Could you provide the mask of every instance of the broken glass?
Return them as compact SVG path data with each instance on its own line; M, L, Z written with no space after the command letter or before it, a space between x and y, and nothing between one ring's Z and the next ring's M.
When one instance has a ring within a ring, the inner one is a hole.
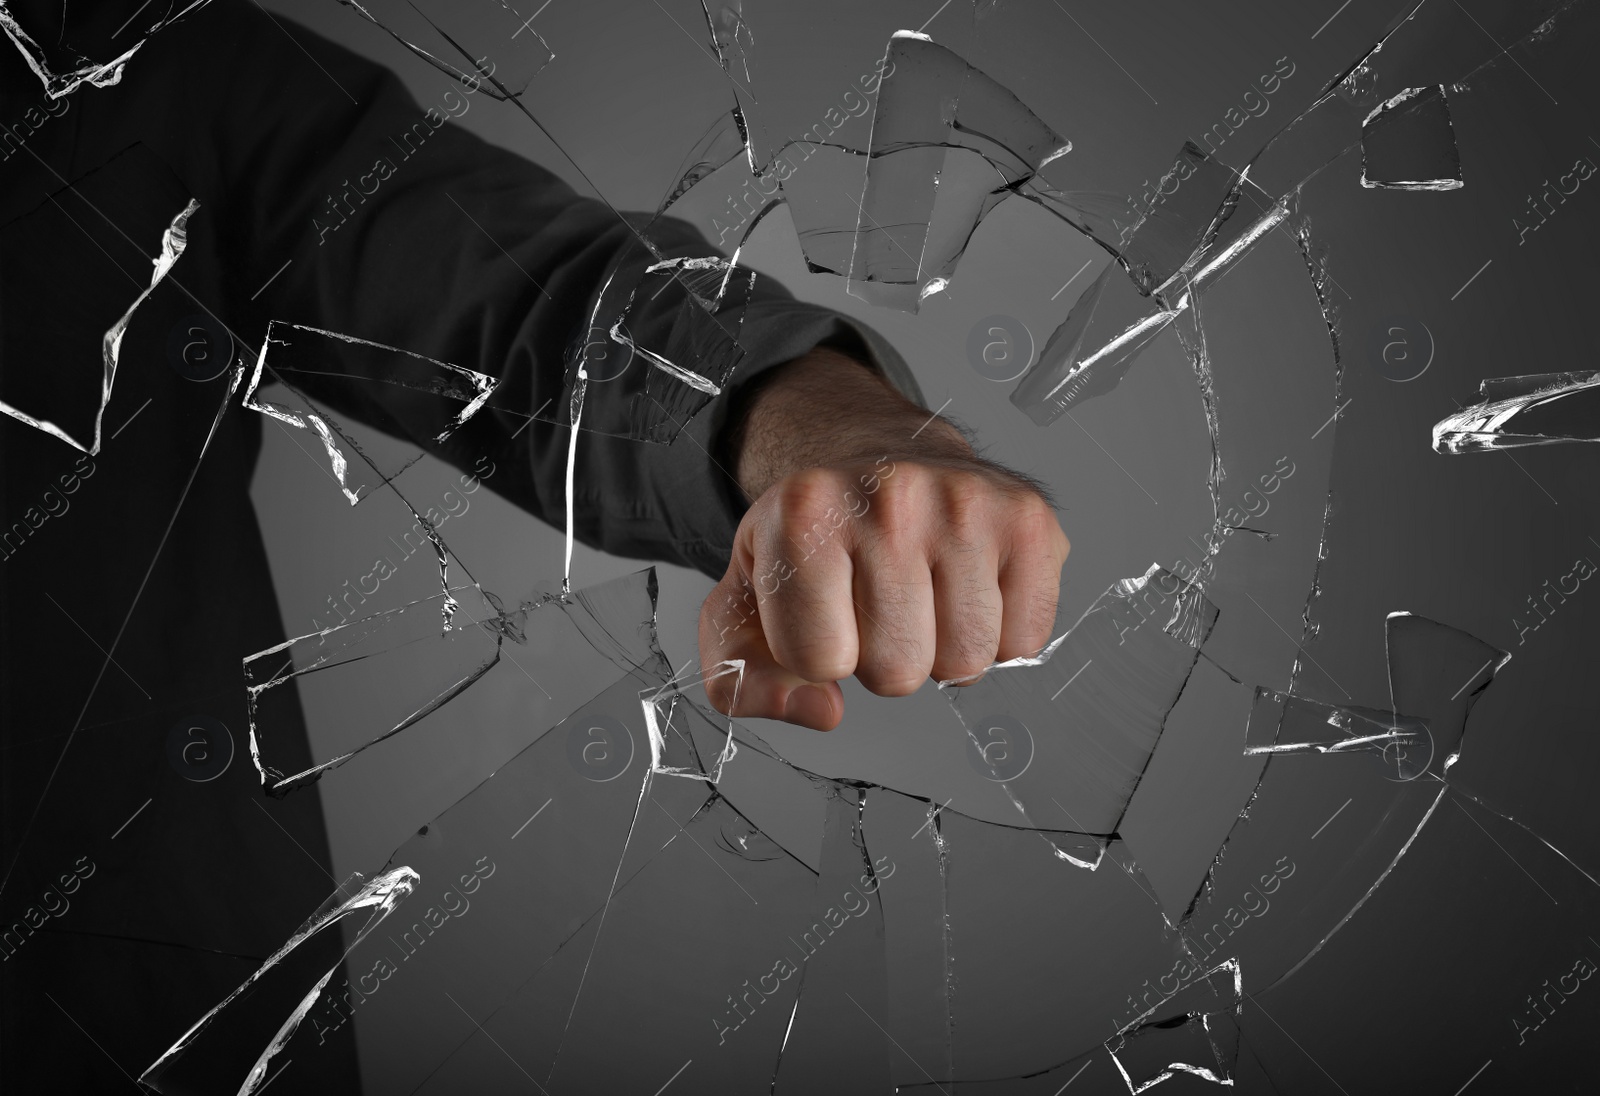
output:
M1130 367L1141 350L1170 324L1178 312L1153 306L1148 298L1140 295L1121 268L1111 263L1073 305L1068 317L1051 335L1035 362L1012 393L1011 400L1041 426L1050 423L1081 401L1112 390Z
M1362 125L1363 187L1412 190L1450 190L1462 187L1461 167L1444 88L1436 87L1406 89L1373 109Z
M1600 440L1600 416L1595 405L1600 385L1600 372L1592 371L1491 379L1481 382L1479 403L1440 420L1433 428L1434 451L1447 454L1582 441Z
M1240 964L1227 960L1196 978L1163 1007L1177 1010L1163 1020L1145 1019L1108 1041L1107 1050L1131 1093L1141 1092L1182 1073L1219 1085L1234 1085L1239 1044L1243 989Z
M420 57L469 86L506 100L549 141L616 217L636 243L616 254L585 326L576 332L567 350L565 380L560 396L537 400L531 415L521 405L525 379L513 374L501 400L509 414L600 433L670 444L684 424L721 393L744 357L737 338L756 277L754 271L736 269L737 258L670 255L686 246L680 229L666 225L662 216L709 174L750 148L743 108L735 90L731 112L724 107L685 155L648 223L623 215L595 185L585 170L521 97L530 80L554 57L532 24L542 7L528 15L496 0L471 18L445 5L383 4L375 6L340 0ZM701 2L687 21L657 3L656 7L738 87L733 68L749 65L745 48L754 38L736 8L716 16ZM681 275L683 262L721 262L721 276L692 290ZM583 413L588 382L615 382L625 395L608 394L601 412ZM717 94L725 104L731 95L717 83Z
M125 67L150 36L184 16L206 6L209 0L156 0L121 0L107 4L62 6L58 20L39 19L39 8L27 13L20 23L10 5L0 5L0 25L35 76L39 77L51 99L63 98L86 84L97 89L115 85L121 80Z
M243 662L249 697L250 750L268 793L279 796L314 781L366 749L417 724L499 667L498 704L506 719L539 729L618 679L632 674L647 680L665 668L649 634L631 634L619 621L654 619L654 571L647 571L568 595L534 592L511 604L475 586L461 587L412 604L361 616L361 591L346 591L342 599L352 618L248 656ZM331 715L339 735L320 739L329 756L303 771L294 771L279 760L281 738L292 740L302 702ZM586 645L605 657L551 676L542 669L558 655ZM442 613L453 625L441 631Z
M471 19L464 19L462 9L440 2L401 3L389 0L337 0L384 30L404 47L439 70L495 98L521 97L532 81L556 56L532 22L539 10L532 6L523 11L502 0L493 0L473 6Z
M887 73L879 91L850 274L852 291L875 303L913 310L950 275L972 229L990 208L1047 163L1070 152L1071 143L1050 130L1009 91L924 35L902 30L891 39L883 68ZM972 150L972 158L948 158L946 148ZM936 212L953 224L935 233Z
M285 944L270 956L255 974L194 1025L172 1048L142 1074L141 1081L157 1091L187 1091L218 1086L247 1093L258 1091L275 1078L283 1065L273 1059L309 1009L315 1007L334 973L318 964L328 958L313 946L319 937L337 936L345 920L365 917L354 930L354 946L378 929L414 891L420 879L415 872L403 866L365 881L358 875L346 880ZM260 1052L242 1073L238 1067L245 1063L234 1055L241 1043Z
M323 449L331 476L352 506L383 485L391 483L426 454L423 448L412 449L402 460L390 463L362 449L358 441L327 410L327 406L385 424L387 434L413 438L435 450L448 450L453 436L489 403L499 384L494 377L347 335L279 322L271 323L244 395L245 406L295 428L304 430ZM293 406L256 398L264 379L288 386L296 397ZM402 390L406 396L383 392L385 388Z
M65 311L76 313L70 323L52 322L48 333L33 333L34 340L47 340L56 353L101 364L98 372L78 369L65 376L45 370L8 370L0 392L0 412L91 456L99 455L104 439L106 410L111 400L129 323L182 257L187 241L187 223L200 206L143 146L136 146L110 165L48 195L36 208L0 228L0 239L9 238L8 252L24 247L32 237L59 240L58 247L40 257L45 269L14 270L7 281L8 300L14 300L18 319L25 330L29 317L62 317ZM148 212L135 212L116 194L126 183L124 171L163 176L169 209L166 221L153 221ZM114 314L87 314L85 282L102 288L103 297L130 301ZM214 318L195 317L200 341L203 345ZM202 380L217 374L196 358ZM178 342L177 360L186 361L186 343ZM81 295L63 294L63 285L77 285ZM62 346L63 334L72 343Z
M180 186L173 147L134 145L117 164L160 192L159 217L120 202L125 176L31 185L45 162L9 130L3 353L6 599L8 710L4 957L51 994L7 998L50 1043L68 1089L94 1054L161 1091L315 1089L358 1047L365 1091L1162 1091L1565 1090L1586 1068L1596 962L1590 674L1590 451L1595 372L1513 375L1504 362L1584 362L1587 255L1600 211L1590 200L1593 4L1410 1L1400 10L1172 12L1170 19L992 3L813 7L685 2L508 8L368 5L359 10L449 79L477 82L535 145L548 137L626 218L633 249L607 270L563 360L490 373L431 359L382 329L334 332L282 313L239 322L211 296L240 279L207 257L236 196ZM688 632L701 589L677 572L574 585L626 566L583 553L571 533L593 491L583 448L595 433L664 444L736 386L767 298L756 269L881 327L993 454L1050 485L1075 548L1050 645L970 682L879 705L855 690L834 753L715 715L703 683L738 666L671 669L655 630ZM271 590L204 566L251 517L216 481L262 432L317 464L315 487L270 511L311 577L271 628ZM538 539L473 495L513 567L447 546L471 492L534 435L566 465L568 538ZM155 4L109 40L31 22L18 71L90 116L143 73L134 32L180 12ZM119 1039L168 998L121 976L133 946L212 966L160 1048ZM1010 402L958 360L977 316L1012 321L1041 352L1003 373ZM205 827L233 842L197 894L188 850ZM110 948L93 985L38 972ZM66 842L101 865L86 883L43 854ZM475 470L441 503L431 454ZM159 436L185 474L153 473L137 446ZM280 264L239 250L240 270Z
M1160 735L1165 716L1175 703L1216 620L1216 610L1195 587L1155 564L1142 577L1123 580L1097 600L1087 613L1037 655L994 666L976 684L952 683L951 700L970 738L979 769L1008 792L1024 825L1074 831L1083 836L1057 852L1064 859L1091 868L1097 865L1106 839L1113 835Z

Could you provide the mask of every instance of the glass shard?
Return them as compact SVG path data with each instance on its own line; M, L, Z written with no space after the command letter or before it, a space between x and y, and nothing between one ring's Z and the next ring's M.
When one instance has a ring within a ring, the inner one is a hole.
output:
M585 330L568 350L565 395L550 408L559 424L572 426L579 371L590 384L608 384L607 399L583 418L583 430L669 444L688 420L701 411L728 383L745 354L737 339L757 275L717 256L662 259L637 242L620 257L605 280Z
M101 88L119 84L127 63L151 35L193 11L205 6L210 0L167 0L153 4L136 0L118 0L112 4L72 5L59 13L60 27L36 26L34 35L21 25L8 4L0 4L0 24L32 72L41 80L50 99L61 99L84 85ZM128 39L120 36L132 24L136 34Z
M1600 441L1600 371L1532 375L1482 381L1479 402L1439 421L1433 428L1433 448L1441 455L1583 441Z
M1126 271L1143 294L1155 293L1183 267L1194 253L1209 247L1216 238L1219 228L1234 213L1241 181L1239 174L1187 140L1173 165L1156 184L1148 205L1139 210L1133 223L1127 226L1118 241Z
M1159 738L1165 717L1176 702L1218 614L1197 588L1155 564L1143 577L1122 580L1100 597L1083 616L1036 656L993 665L981 680L950 689L950 699L991 781L1002 784L1027 826L1104 836L1114 834ZM1090 868L1099 862L1058 848L1058 855Z
M1028 1091L1026 1079L1092 1052L1150 1009L1141 996L1179 963L1189 962L1126 847L1113 839L1100 870L1088 873L1063 862L1040 834L977 822L944 811L940 815L950 931L952 1051L958 1090L968 1081L1005 1079L1019 1091ZM932 966L922 978L891 988L892 1000L913 992L928 993ZM884 884L886 918L891 929L903 921L891 912L897 874ZM1095 1079L1101 1091L1116 1083L1110 1070ZM901 1015L937 1002L900 1003ZM937 1078L938 1061L923 1061L925 1071ZM1069 1070L1058 1074L1057 1089L1068 1080Z
M1054 422L1080 402L1110 392L1126 374L1140 352L1177 316L1177 309L1162 308L1140 294L1121 267L1111 263L1075 303L1066 319L1052 334L1036 360L1011 394L1011 401L1041 426Z
M809 270L814 273L828 273L849 277L855 247L857 226L863 217L859 203L869 165L865 153L820 142L795 142L785 148L785 158L776 165L776 172ZM740 211L735 224L755 224L755 214Z
M279 796L314 781L362 751L413 726L500 667L496 687L503 691L506 716L536 731L567 714L585 699L625 676L648 683L667 669L652 634L656 587L652 569L566 596L533 593L510 606L476 587L462 587L415 604L340 623L246 657L244 665L249 700L251 752L268 793ZM302 699L331 716L327 726L315 729L327 755L307 769L290 771L277 758L293 745ZM458 625L442 632L439 625L442 603L448 599L460 604ZM569 656L572 651L592 651L603 657L578 660ZM360 605L345 593L352 615ZM550 672L560 659L561 672Z
M1259 689L1246 734L1245 754L1332 753L1360 752L1394 758L1409 780L1421 772L1413 766L1429 741L1425 722L1399 713L1325 706L1286 694ZM1421 756L1421 767L1426 768L1427 756Z
M354 875L280 948L247 981L201 1019L139 1077L139 1082L158 1092L235 1091L246 1096L263 1088L279 1054L290 1044L308 1014L329 1000L324 994L340 967L328 964L327 948L318 948L319 938L331 936L336 940L346 921L365 913L344 953L347 958L416 890L421 878L408 867L398 866L368 880Z
M936 803L911 798L885 789L872 789L862 815L863 836L874 862L884 925L884 959L890 991L886 1017L879 1018L896 1051L890 1058L890 1077L896 1087L921 1084L948 1088L956 1079L953 1051L954 958L956 945L950 914L948 889L950 864L943 836L942 812Z
M932 283L949 275L977 221L996 203L1048 163L1068 153L1072 144L1052 131L1009 90L922 34L901 30L889 42L874 120L865 191L860 206L850 272L851 292L873 302L914 312ZM947 149L974 152L970 159L947 156ZM934 227L947 208L952 227ZM975 181L962 180L962 172L976 172ZM952 187L959 196L946 198Z
M470 18L462 9L439 0L423 0L419 3L381 0L337 0L341 4L383 29L404 47L439 70L500 99L520 97L531 82L556 55L532 24L538 10L521 11L504 0L493 0L472 6Z
M808 925L798 939L806 954L800 978L800 995L782 1043L772 1090L778 1096L815 1092L822 1088L864 1093L893 1092L890 1074L895 1049L888 1035L888 997L882 904L876 897L884 871L893 874L894 864L882 859L876 863L861 830L862 816L870 792L839 786L830 794L822 860Z
M706 132L685 155L675 174L676 181L663 198L656 211L658 216L696 186L742 155L748 155L749 146L743 114L737 109L729 113L718 115Z
M1373 109L1362 124L1362 186L1370 188L1405 190L1454 190L1463 186L1460 160L1443 86L1406 89Z
M1130 1093L1139 1094L1181 1074L1230 1088L1235 1082L1243 993L1242 976L1238 962L1228 961L1206 971L1158 1008L1161 1018L1143 1018L1107 1042L1106 1048Z
M454 435L489 403L499 384L496 378L399 349L333 332L275 321L270 324L244 397L245 406L286 424L313 433L324 451L332 477L352 506L401 475L426 454L424 448L413 448L396 461L366 451L330 412L329 408L365 423L380 423L389 435L410 438L430 448L446 448ZM256 396L264 380L288 386L295 398L292 404L262 400Z
M88 305L84 282L106 281L107 296L126 300L129 284L137 295L115 315L82 315L71 325L51 324L51 358L89 358L91 337L99 370L9 370L0 389L0 412L92 456L99 455L104 439L104 417L118 372L124 338L137 310L150 298L186 251L188 221L200 207L192 197L160 230L158 238L135 242L130 230L143 237L154 230L147 211L138 220L110 221L102 209L109 205L120 215L125 212L105 190L116 186L117 169L108 167L53 195L31 214L0 229L0 237L22 241L41 233L64 242L63 253L8 279L8 299L17 301L14 323L26 330L29 315L60 315L61 304L40 302L43 312L26 308L26 298L43 290L61 294L64 283L78 285L82 310ZM142 146L126 154L120 165L131 171L142 167ZM156 253L134 258L133 248L148 243ZM50 268L62 262L71 266L57 282ZM142 282L140 268L146 262L153 268ZM59 345L64 334L71 342L66 348ZM24 279L33 286L31 292L19 283Z
M1388 710L1343 708L1258 689L1245 751L1270 753L1255 795L1245 807L1181 924L1187 945L1206 961L1235 958L1264 991L1299 970L1349 923L1397 867L1449 794L1444 776L1457 755L1467 714L1506 657L1469 634L1412 614L1391 614L1386 623L1391 696ZM1402 702L1421 715L1400 716Z
M1386 762L1398 764L1406 771L1425 771L1444 778L1460 754L1467 718L1479 697L1513 656L1468 633L1414 613L1390 613L1385 621L1387 661L1392 711L1412 713L1428 736L1413 757L1386 755Z
M1247 724L1256 690L1232 678L1209 658L1202 657L1194 668L1177 703L1164 722L1162 736L1117 830L1160 900L1164 917L1174 923L1181 919L1214 860L1215 854L1259 783L1266 757L1248 756L1238 749L1239 728Z

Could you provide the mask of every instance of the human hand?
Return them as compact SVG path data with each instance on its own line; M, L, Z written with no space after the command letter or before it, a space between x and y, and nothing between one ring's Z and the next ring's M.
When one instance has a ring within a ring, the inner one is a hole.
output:
M735 674L707 682L709 699L727 715L775 718L820 730L836 727L844 712L839 680L853 675L878 696L908 696L929 676L942 680L976 677L991 663L1035 653L1051 639L1060 575L1070 547L1050 505L1027 479L977 458L955 428L905 401L859 364L827 351L814 351L764 388L747 414L738 461L740 483L755 500L739 526L728 570L702 607L699 634L702 666L743 658L746 668L735 699Z

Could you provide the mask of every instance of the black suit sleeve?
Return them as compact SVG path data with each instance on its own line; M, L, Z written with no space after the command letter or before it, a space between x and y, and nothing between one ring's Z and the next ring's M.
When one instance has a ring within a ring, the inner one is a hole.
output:
M488 486L545 521L564 525L568 430L525 415L561 399L567 348L584 331L605 278L631 279L646 260L634 232L604 202L578 196L556 175L421 109L390 71L246 2L219 0L154 37L125 78L158 101L151 106L185 122L155 127L204 205L212 204L220 245L255 257L228 289L234 312L257 334L269 319L302 323L389 345L500 378L496 403L524 413L485 410L441 447L415 427L414 396L390 385L338 410L418 443L463 468L486 456L497 468ZM738 338L744 354L729 388L667 445L583 432L578 445L575 503L577 539L612 553L678 562L720 577L745 505L719 447L739 385L823 342L851 345L912 399L921 399L907 369L875 334L830 310L796 302L778 283L760 277ZM683 340L683 290L675 284L656 298L636 301L627 323L639 341L663 347ZM668 257L718 254L690 225L665 218L649 227L651 241ZM614 420L636 385L591 384L586 417ZM259 301L246 298L284 258L294 261ZM476 109L511 109L478 92Z

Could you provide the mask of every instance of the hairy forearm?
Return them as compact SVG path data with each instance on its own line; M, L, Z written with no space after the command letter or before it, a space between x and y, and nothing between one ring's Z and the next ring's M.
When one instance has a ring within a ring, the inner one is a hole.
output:
M922 459L931 463L974 459L973 449L953 425L904 398L881 377L843 353L820 347L776 370L746 404L736 424L730 445L736 479L751 501L793 472L889 454L902 459Z

